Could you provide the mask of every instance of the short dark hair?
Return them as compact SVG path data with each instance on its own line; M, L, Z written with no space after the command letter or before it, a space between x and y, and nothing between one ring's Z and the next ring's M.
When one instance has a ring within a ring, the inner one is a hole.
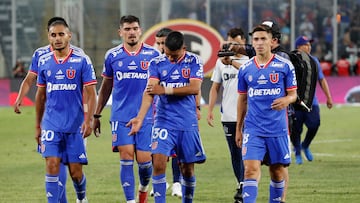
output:
M264 31L268 33L271 33L272 34L271 26L270 28L269 26L264 24L260 24L260 25L255 26L252 31L253 32L249 33L249 35L253 35L255 32Z
M245 34L244 31L240 28L232 28L228 31L227 36L228 36L232 38L236 38L238 36L242 36L240 37L244 39L245 38Z
M50 27L57 24L61 24L65 26L65 27L69 27L65 19L61 17L55 16L57 17L52 17L52 18L48 20L47 27L48 32L50 28Z
M122 16L120 20L120 27L125 23L132 23L137 22L140 26L140 21L138 17L131 15L125 15L127 16Z
M164 37L168 36L169 33L173 31L174 30L169 29L171 28L166 28L166 27L161 29L156 33L156 37Z
M177 31L173 31L169 33L165 41L165 45L169 50L174 51L178 50L182 48L184 44L184 37L182 33Z

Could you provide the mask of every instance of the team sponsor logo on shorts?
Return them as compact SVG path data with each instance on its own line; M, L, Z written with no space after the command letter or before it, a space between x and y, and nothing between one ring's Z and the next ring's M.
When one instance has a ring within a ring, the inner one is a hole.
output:
M115 133L113 134L112 135L112 141L115 142L117 141L117 134Z
M244 147L243 145L242 150L242 155L245 156L247 152L247 147Z
M41 153L44 153L46 148L45 145L46 144L41 144Z
M153 143L152 141L151 149L154 150L158 147L158 143L159 142L155 141Z

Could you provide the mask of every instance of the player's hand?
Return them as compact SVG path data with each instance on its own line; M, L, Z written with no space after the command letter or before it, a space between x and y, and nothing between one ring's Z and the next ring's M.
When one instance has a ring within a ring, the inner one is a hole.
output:
M235 141L238 148L241 148L242 146L242 142L243 136L241 131L236 131Z
M142 120L136 117L132 119L126 124L126 127L130 127L131 125L131 128L130 133L129 131L128 135L134 135L138 132L139 132L140 129L142 125Z
M212 112L208 112L207 118L207 122L209 126L214 127L214 122L213 124L214 119L213 114Z
M89 122L84 122L81 127L81 133L83 134L83 138L85 138L91 135L92 129L91 124L87 123Z
M41 128L40 127L36 127L35 132L35 137L34 137L38 145L41 145Z
M100 119L98 118L94 118L93 123L93 130L96 137L99 137L101 134L101 126Z
M145 90L146 92L147 93L151 95L160 95L165 94L165 90L163 86L157 84L153 85L155 84L148 84Z
M278 98L273 101L271 105L271 108L274 110L278 110L278 111L283 109L287 107L289 104L289 102L288 102L286 97L280 97L282 98Z
M20 110L21 102L22 101L18 101L16 100L13 107L14 107L14 112L18 114L22 113L21 112Z
M197 119L200 120L201 118L201 112L197 107L196 109Z
M231 65L231 58L228 56L226 56L222 58L221 61L224 65Z
M330 109L333 107L333 103L331 99L328 99L327 102L327 108Z

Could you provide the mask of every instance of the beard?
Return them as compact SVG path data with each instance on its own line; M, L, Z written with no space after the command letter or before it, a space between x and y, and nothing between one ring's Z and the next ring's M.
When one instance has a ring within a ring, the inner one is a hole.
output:
M65 47L57 47L59 48L54 48L54 50L59 51L61 51L65 49Z
M138 44L137 40L136 42L134 41L132 42L128 42L127 44L132 47Z

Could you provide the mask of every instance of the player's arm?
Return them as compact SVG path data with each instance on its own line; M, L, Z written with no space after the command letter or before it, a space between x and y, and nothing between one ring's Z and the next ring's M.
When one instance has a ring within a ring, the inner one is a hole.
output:
M95 109L95 114L101 114L101 113L107 102L111 94L113 85L113 78L103 77L102 83L99 90L98 101L98 102Z
M30 71L29 71L24 79L21 84L18 95L17 96L16 100L13 107L14 107L14 112L18 114L20 114L21 113L20 108L22 101L25 95L27 95L31 87L35 82L37 78L37 75L34 73Z
M329 88L328 84L325 78L323 78L319 80L320 86L321 87L323 91L326 96L327 100L327 106L330 110L332 108L333 104L332 98Z
M207 122L209 125L213 127L214 126L213 122L214 118L213 112L214 106L215 106L218 95L219 89L220 91L221 84L216 82L213 82L209 92L209 103L208 107Z
M101 113L107 102L111 94L113 85L113 78L103 77L102 83L100 87L97 103L95 109L94 114L90 114L88 115L94 116L93 128L95 136L99 136L101 132L100 123L100 122L99 118L101 117Z
M202 99L201 91L201 87L198 93L195 98L196 102L195 101L196 106L196 110L197 118L199 121L201 118L201 97Z
M195 78L191 78L188 86L180 87L172 88L174 87L165 87L158 84L148 84L146 90L148 94L159 95L164 95L162 94L171 95L181 96L192 95L196 95L199 93L202 81L201 79Z
M149 94L148 90L151 89L148 87L152 87L158 84L159 83L159 79L149 78L147 86L143 94L141 106L139 111L136 117L130 120L126 125L127 127L131 126L131 131L130 129L129 135L133 135L137 133L140 129L142 125L142 123L149 109L153 102L153 100L154 94Z
M274 110L281 110L285 108L290 104L295 102L297 98L297 95L296 88L292 88L294 89L289 89L287 90L287 94L286 96L275 99L271 105L271 108Z
M242 145L242 138L243 140L242 131L244 123L244 119L247 111L247 95L246 93L242 93L240 94L239 94L237 106L237 117L236 132L236 136L235 138L236 144L240 149Z
M35 124L36 131L35 138L38 144L40 144L41 128L41 123L43 116L45 108L46 96L46 87L44 86L39 86L37 89L36 95L35 98L36 116L36 126Z
M82 126L83 137L89 137L87 136L91 135L92 129L93 116L95 111L96 103L96 85L94 84L90 85L88 85L84 86L86 94L86 98L87 98L86 102L87 106L87 111L89 111L85 114L85 118L84 123Z

